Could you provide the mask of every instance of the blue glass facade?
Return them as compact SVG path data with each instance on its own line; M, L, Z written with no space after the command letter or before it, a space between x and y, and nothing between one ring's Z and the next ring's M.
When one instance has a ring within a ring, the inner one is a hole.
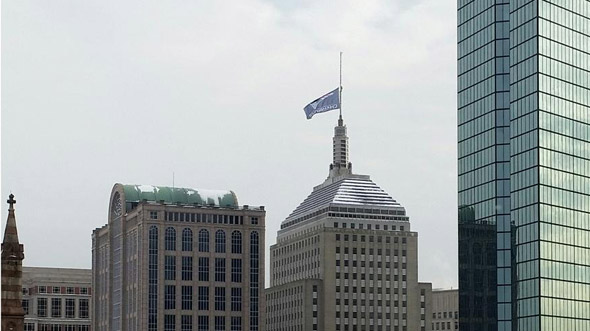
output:
M458 0L458 91L459 195L459 246L460 330L590 330L590 2L586 0ZM496 271L495 285L488 272L492 269ZM490 253L496 251L495 259Z

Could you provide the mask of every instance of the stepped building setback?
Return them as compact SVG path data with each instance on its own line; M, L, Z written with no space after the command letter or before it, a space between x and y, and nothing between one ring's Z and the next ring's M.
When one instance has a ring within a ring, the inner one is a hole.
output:
M236 195L231 191L222 191L137 185L115 184L111 194L108 224L95 230L92 237L93 331L140 331L244 330L264 331L264 283L265 207L239 206Z
M341 117L335 129L333 162L330 166L328 178L321 184L315 187L310 195L284 220L278 233L277 243L270 247L270 288L266 289L267 307L267 331L298 331L317 330L328 331L384 331L431 330L431 284L418 283L417 246L417 232L411 232L409 218L404 207L385 192L366 175L352 174L352 165L348 160L348 139L345 126Z

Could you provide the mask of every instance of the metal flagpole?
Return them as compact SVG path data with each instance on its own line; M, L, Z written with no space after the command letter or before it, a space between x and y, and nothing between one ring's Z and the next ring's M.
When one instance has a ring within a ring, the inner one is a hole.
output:
M343 52L341 50L340 53L340 74L339 78L340 78L339 85L339 89L340 107L339 120L341 123L342 119L342 56Z

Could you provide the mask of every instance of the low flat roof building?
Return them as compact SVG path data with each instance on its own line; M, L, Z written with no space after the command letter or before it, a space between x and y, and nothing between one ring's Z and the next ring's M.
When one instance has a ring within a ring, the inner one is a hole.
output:
M459 301L459 289L436 289L432 291L432 331L443 330L459 330L458 312L459 308L458 299Z
M24 326L24 331L51 331L55 330L66 331L90 331L91 309L90 307L92 291L91 286L91 269L52 268L40 267L24 267L22 287L23 298L22 302L25 313Z

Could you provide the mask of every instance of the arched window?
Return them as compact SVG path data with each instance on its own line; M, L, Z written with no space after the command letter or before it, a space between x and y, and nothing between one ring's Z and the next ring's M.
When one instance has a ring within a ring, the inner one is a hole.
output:
M148 266L148 281L149 285L148 290L148 331L157 331L158 292L158 228L154 226L149 227Z
M241 254L242 252L242 237L241 232L236 230L232 232L232 238L231 236L232 243L232 247L231 252L235 254Z
M259 280L260 267L259 246L260 246L259 239L259 235L257 231L253 231L250 235L250 330L255 331L259 330L259 289L260 285Z
M182 251L192 251L193 249L193 234L191 229L187 228L184 228L182 232Z
M220 253L225 253L226 251L226 239L225 232L222 230L217 230L215 236L215 252Z
M209 252L209 233L207 230L203 229L202 228L199 232L199 251L202 252Z
M167 227L165 231L165 250L172 250L172 251L176 250L176 233L175 229L171 227Z

